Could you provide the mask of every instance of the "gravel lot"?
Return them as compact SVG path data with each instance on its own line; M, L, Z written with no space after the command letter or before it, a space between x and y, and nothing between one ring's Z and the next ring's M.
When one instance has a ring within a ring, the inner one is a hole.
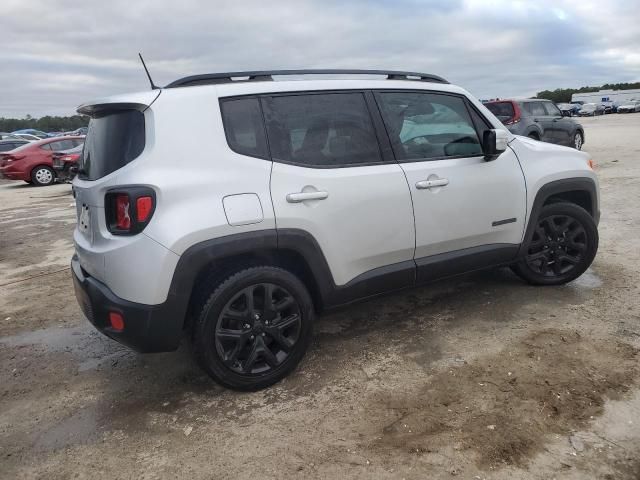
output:
M602 190L601 246L593 267L583 276L568 286L540 288L525 285L506 269L477 273L378 299L323 316L317 323L312 349L296 373L278 385L259 393L241 394L218 388L193 363L186 345L176 353L142 356L129 351L94 331L77 308L68 268L75 214L68 184L37 189L18 182L0 182L0 478L160 478L175 477L235 479L277 478L502 479L640 479L640 323L640 114L585 118L586 147L596 162Z

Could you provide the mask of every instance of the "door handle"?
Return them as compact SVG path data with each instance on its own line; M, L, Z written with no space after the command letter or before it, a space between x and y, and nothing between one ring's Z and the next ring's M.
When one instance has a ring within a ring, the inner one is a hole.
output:
M438 178L440 179L428 180L419 181L415 184L417 189L428 189L445 186L449 184L449 180L445 178Z
M298 203L309 200L323 200L329 197L328 192L324 191L314 191L310 192L306 192L292 193L286 195L287 202L292 203Z

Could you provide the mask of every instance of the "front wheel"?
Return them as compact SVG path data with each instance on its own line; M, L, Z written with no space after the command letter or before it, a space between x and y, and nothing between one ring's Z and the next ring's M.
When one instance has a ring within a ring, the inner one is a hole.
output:
M516 274L531 284L540 285L560 285L571 281L582 275L591 264L597 252L599 238L596 224L590 214L582 208L574 204L568 203L555 203L544 206L537 220L533 235L529 241L525 255L512 268Z
M311 298L303 283L294 275L287 271L276 267L265 266L245 269L232 275L211 289L211 293L201 309L194 333L194 349L199 363L215 381L231 389L247 391L257 390L272 385L286 376L295 368L303 357L311 340L314 311Z
M581 133L577 131L574 135L573 141L574 147L577 150L581 150L583 143L583 137Z

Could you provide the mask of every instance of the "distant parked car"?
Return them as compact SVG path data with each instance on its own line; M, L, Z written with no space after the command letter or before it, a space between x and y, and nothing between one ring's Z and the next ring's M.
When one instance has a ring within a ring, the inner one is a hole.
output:
M485 103L485 105L513 134L525 136L538 140L573 147L579 150L582 148L585 139L583 127L571 118L564 116L558 107L552 101L539 99L527 99L525 100L503 100Z
M71 149L53 153L52 160L52 164L59 181L70 181L75 177L76 171L71 168L76 166L79 158L82 153L83 145L81 144Z
M35 129L21 129L23 130L18 130L11 133L18 135L23 134L33 135L41 139L49 138L48 134L42 131Z
M614 105L613 102L603 102L602 105L604 108L604 112L605 114L609 114L613 113L614 110L613 105Z
M582 105L570 103L559 103L555 105L561 110L561 111L564 116L576 116L578 113Z
M617 111L617 113L629 113L640 112L640 100L633 100L631 101L622 103L622 104L618 106Z
M581 109L578 113L579 116L591 116L602 115L605 113L605 109L603 105L599 104L592 103L588 103L583 105Z
M74 135L81 136L86 136L88 132L88 127L80 127L73 132Z
M25 140L30 141L38 141L43 139L41 138L31 134L23 133L17 133L19 134L14 134L18 137Z
M52 157L55 151L68 150L84 143L84 137L58 137L45 139L35 142L31 142L6 153L0 153L0 176L13 180L20 180L40 186L53 184L56 179L56 174L53 168Z
M29 141L22 139L9 139L7 140L0 140L0 152L5 152L13 150L21 146L29 143Z
M3 140L21 140L21 137L18 136L14 134L5 132L0 132L0 141Z

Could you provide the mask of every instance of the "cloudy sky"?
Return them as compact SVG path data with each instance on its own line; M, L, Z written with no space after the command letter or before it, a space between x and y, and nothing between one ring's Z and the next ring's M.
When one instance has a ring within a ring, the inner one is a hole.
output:
M149 88L136 54L142 51L156 83L162 85L187 74L221 71L298 68L358 68L397 69L435 73L463 86L480 98L527 96L544 89L640 80L640 0L357 0L178 0L2 0L0 15L1 46L0 51L0 116L13 117L72 114L78 104L94 97Z

